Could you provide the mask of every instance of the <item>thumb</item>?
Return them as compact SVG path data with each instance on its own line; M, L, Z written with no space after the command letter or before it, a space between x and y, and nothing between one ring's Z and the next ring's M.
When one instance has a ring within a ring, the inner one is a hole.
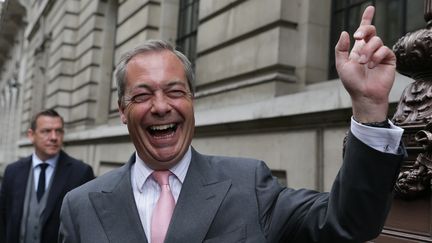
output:
M345 31L344 30L341 34L339 39L336 45L335 50L336 67L338 67L343 64L349 61L349 55L350 41L349 34Z

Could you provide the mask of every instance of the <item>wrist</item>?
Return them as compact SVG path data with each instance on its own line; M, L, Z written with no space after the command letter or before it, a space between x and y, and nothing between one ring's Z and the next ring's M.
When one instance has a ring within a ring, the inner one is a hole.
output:
M353 118L356 122L366 126L382 128L390 128L391 126L388 119L382 120L384 121L374 122L363 122L359 121L355 118L353 116Z
M379 123L387 120L388 106L388 102L383 101L376 101L365 99L352 99L352 105L353 117L357 122L362 123Z

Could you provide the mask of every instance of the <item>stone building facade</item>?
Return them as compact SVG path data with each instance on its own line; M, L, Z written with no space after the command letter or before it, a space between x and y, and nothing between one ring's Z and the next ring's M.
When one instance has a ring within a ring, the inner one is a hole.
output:
M32 115L44 108L55 108L65 119L65 151L89 163L99 175L126 162L134 150L127 134L127 127L120 122L117 110L116 86L113 77L114 66L123 52L147 39L166 39L181 46L194 62L196 75L195 91L196 133L192 145L202 153L252 157L265 160L274 173L290 186L296 188L304 187L328 191L341 163L342 141L348 128L351 114L350 100L339 80L331 78L332 37L333 25L337 24L333 18L338 1L323 0L90 0L6 0L1 4L0 38L0 175L7 164L32 152L32 147L25 135ZM399 75L390 96L393 109L404 88L410 80ZM356 1L365 4L381 1Z

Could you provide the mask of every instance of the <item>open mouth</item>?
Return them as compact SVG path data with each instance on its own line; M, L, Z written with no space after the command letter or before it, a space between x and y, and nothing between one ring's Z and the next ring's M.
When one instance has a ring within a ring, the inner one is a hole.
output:
M154 125L147 128L148 131L150 135L156 138L166 138L174 135L176 131L178 125L174 123L173 124L159 125Z

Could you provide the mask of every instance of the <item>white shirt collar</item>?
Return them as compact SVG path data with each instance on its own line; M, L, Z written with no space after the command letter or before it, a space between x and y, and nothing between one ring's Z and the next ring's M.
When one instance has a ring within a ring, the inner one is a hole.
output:
M51 167L55 168L56 167L59 156L59 154L45 161L43 161L37 156L35 152L33 152L32 157L32 168L34 168L38 166L40 164L45 162L46 163Z
M142 191L144 184L148 178L153 172L154 170L147 166L145 162L138 156L137 152L135 153L136 157L136 160L134 166L135 179L136 185L139 191L142 192ZM191 150L191 146L189 146L188 150L180 161L180 162L170 169L171 172L177 177L179 181L183 184L185 177L191 161L192 154Z

